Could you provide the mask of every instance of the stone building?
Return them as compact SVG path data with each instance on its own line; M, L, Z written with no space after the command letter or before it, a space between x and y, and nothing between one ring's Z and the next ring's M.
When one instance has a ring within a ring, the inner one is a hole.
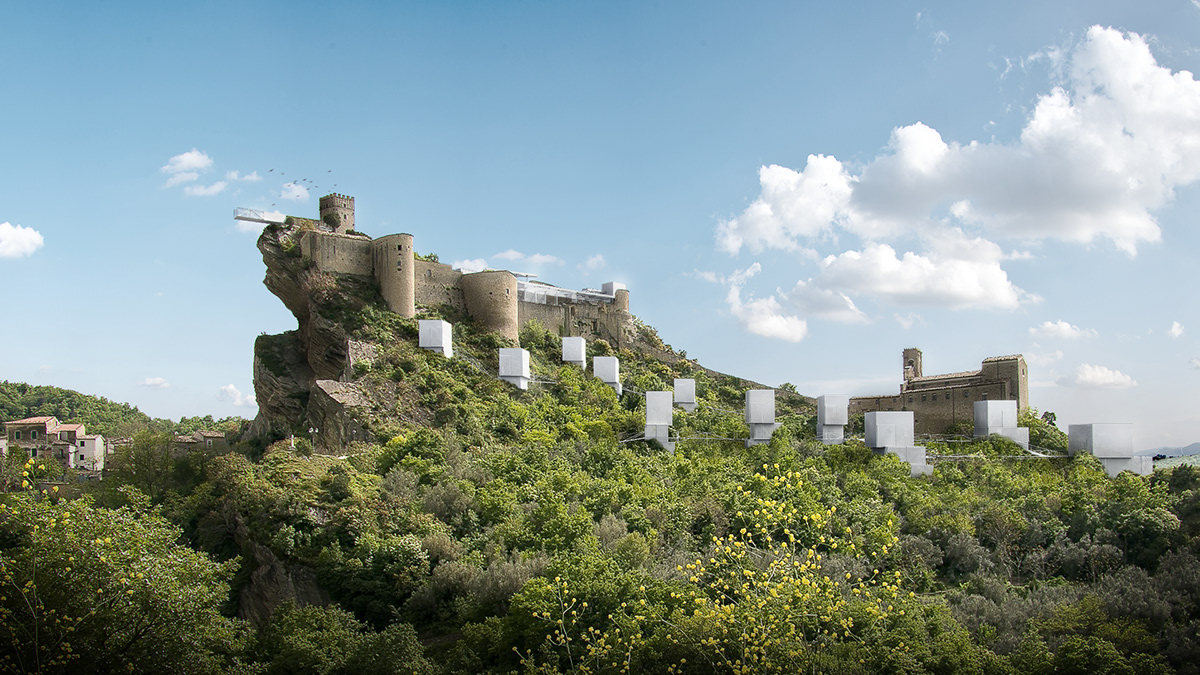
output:
M622 284L609 282L600 289L568 290L502 270L465 273L442 263L419 259L414 252L412 234L392 234L375 239L354 231L354 198L333 194L320 198L321 221L290 216L288 222L304 230L299 238L300 256L324 272L375 278L389 310L406 317L415 317L416 305L434 306L447 305L466 313L488 330L498 332L516 342L520 327L534 318L561 336L596 336L620 348L627 339L632 319L629 309L629 292Z
M98 472L103 470L107 453L107 445L103 436L96 434L87 435L85 425L80 423L62 423L54 416L37 416L4 423L6 443L9 449L21 448L29 457L56 461L66 468Z
M1023 410L1029 406L1027 366L1022 355L990 357L983 360L980 370L925 376L922 369L922 351L916 348L904 349L902 358L903 376L899 395L851 397L849 410L851 414L875 411L913 411L916 434L943 434L948 427L960 423L974 423L974 402L984 400L1016 400L1018 411Z

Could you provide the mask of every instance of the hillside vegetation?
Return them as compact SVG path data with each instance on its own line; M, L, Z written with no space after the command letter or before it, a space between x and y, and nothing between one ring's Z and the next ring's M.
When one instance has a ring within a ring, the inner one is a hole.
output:
M110 438L133 435L138 432L149 430L185 434L200 429L238 431L245 421L238 417L215 419L210 415L199 417L183 417L178 423L167 419L152 418L128 403L117 403L107 399L53 386L33 385L16 382L0 381L0 422L38 416L54 416L62 422L84 423L89 433L97 433Z
M695 377L700 408L675 414L676 451L640 440L645 400L634 390L621 396L585 372L559 363L560 338L535 323L523 327L520 344L531 351L535 382L526 393L495 379L497 335L480 331L446 308L421 308L422 315L455 318L455 359L416 348L417 324L308 269L291 291L323 294L319 330L371 344L372 357L353 361L349 378L357 403L336 414L349 438L334 455L317 452L296 412L308 391L281 381L271 434L289 424L296 434L271 443L247 440L233 453L172 458L168 441L151 433L139 434L110 477L76 499L51 489L8 495L0 507L0 633L0 655L9 670L57 672L458 673L1195 673L1200 671L1200 469L1184 465L1143 478L1126 473L1110 481L1094 457L1018 459L1019 448L1002 438L928 448L968 459L938 462L933 476L914 479L895 457L874 455L857 440L829 448L816 441L812 400L780 391L777 408L782 426L769 443L746 448L742 404L747 383L709 371L671 351L646 327L638 328L666 360L594 339L588 356L617 353L629 389L668 390L674 377ZM317 344L316 329L302 323L299 335L259 338L255 370L305 375L289 344ZM1065 447L1063 434L1031 411L1021 419L1041 447ZM27 464L31 486L44 469Z

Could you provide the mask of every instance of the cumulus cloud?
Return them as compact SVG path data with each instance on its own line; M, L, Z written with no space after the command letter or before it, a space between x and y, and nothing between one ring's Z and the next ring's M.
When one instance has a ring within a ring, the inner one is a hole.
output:
M225 176L226 180L250 182L258 182L262 180L262 177L258 175L256 171L245 175L240 175L239 171L235 170L231 170L226 172Z
M1189 360L1189 362L1193 367L1199 370L1200 370L1200 358L1193 358Z
M785 296L795 309L805 316L809 316L847 323L864 323L869 321L867 315L858 308L850 297L840 291L820 287L811 281L798 281L795 287Z
M172 175L163 186L163 188L168 188L180 184L191 182L197 180L200 174L196 172L182 172Z
M0 258L14 258L30 256L44 245L44 238L38 231L32 228L12 224L4 221L0 226Z
M1168 335L1172 338L1177 338L1181 337L1184 333L1184 328L1178 321L1173 321L1171 327L1168 331Z
M1025 355L1026 362L1030 365L1035 366L1046 366L1061 360L1065 354L1060 350L1054 350L1056 351L1039 354L1033 353Z
M1137 383L1133 378L1117 370L1113 370L1103 366L1083 363L1079 366L1073 378L1072 383L1080 387L1102 389L1118 389L1136 387Z
M607 266L607 262L605 258L602 254L596 254L586 259L579 267L582 270L586 272L591 272L598 271L605 268Z
M220 387L217 397L218 400L230 403L235 406L242 407L255 407L257 406L254 394L243 395L232 383L224 386Z
M761 272L761 267L757 262L747 269L735 272L728 280L729 288L726 300L731 312L750 333L791 342L800 342L807 335L807 324L805 320L786 312L774 295L764 298L756 299L752 297L742 300L741 290L746 280Z
M452 268L460 271L464 273L473 273L482 271L488 269L488 265L486 259L469 259L456 261L452 264Z
M184 187L184 193L189 196L211 196L219 194L225 190L228 185L227 181L220 181L208 186L197 185Z
M279 198L295 201L306 201L309 197L309 193L306 188L294 182L283 183Z
M172 157L168 161L160 170L164 173L171 174L177 174L191 172L196 172L209 169L213 165L213 160L208 155L193 148L192 150Z
M1023 302L1036 302L1039 298L1014 285L996 259L951 257L938 252L922 255L909 251L900 256L887 244L869 243L860 251L850 250L838 255L830 255L821 262L821 272L816 281L823 288L850 294L863 294L900 305L938 306L953 309L973 308L1014 309Z
M1037 326L1029 328L1029 333L1034 336L1067 339L1076 339L1086 337L1095 337L1098 333L1093 329L1082 329L1078 327L1060 319L1056 322L1046 321Z
M838 226L871 239L919 229L948 215L1001 236L1029 239L1052 238L1082 243L1103 237L1132 256L1140 243L1158 241L1161 233L1152 213L1172 198L1176 189L1200 178L1200 85L1188 71L1173 72L1158 65L1144 37L1094 25L1079 44L1062 56L1064 84L1039 97L1016 143L946 142L937 131L919 122L893 130L888 152L871 160L854 176L835 158L812 154L802 172L771 165L760 170L761 196L739 216L720 224L717 238L721 248L734 253L744 245L754 251L766 247L794 250L815 234Z
M893 317L901 327L907 330L913 326L916 322L921 321L923 324L923 318L918 314L914 312L910 312L902 316L900 313L894 313Z
M170 384L165 378L159 377L147 377L139 384L146 387L158 389L170 388Z

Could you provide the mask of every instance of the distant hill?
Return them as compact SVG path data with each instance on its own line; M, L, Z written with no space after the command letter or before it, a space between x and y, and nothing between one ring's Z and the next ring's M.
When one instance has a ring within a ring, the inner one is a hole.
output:
M1162 455L1168 457L1178 457L1185 456L1200 455L1200 441L1183 447L1161 447L1137 452L1136 455L1149 456L1155 456Z
M190 433L197 429L236 430L245 420L235 417L214 420L211 416L183 418L178 423L168 419L153 419L133 406L59 387L2 381L0 385L0 422L35 416L53 416L64 422L84 423L90 433L98 433L108 437L128 436L142 430L166 431L176 433Z

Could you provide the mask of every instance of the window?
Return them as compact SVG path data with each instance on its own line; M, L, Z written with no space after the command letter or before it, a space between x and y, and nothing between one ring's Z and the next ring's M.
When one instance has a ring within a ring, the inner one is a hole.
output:
M969 392L965 391L963 393L963 398L965 399L969 397Z
M988 395L987 393L983 393L982 395L981 393L981 400L988 400Z
M37 438L37 431L35 430L31 430L30 433L30 439L32 440L36 440Z
M932 396L932 400L934 401L938 400L938 396L937 394L933 394Z
M921 399L923 402L927 400L927 395L923 394L921 398Z
M85 461L85 455L82 453L80 453L79 456L79 461Z
M79 447L84 447L85 443L81 439L78 443Z
M211 447L212 445L212 440L210 439L209 438L206 442L207 446Z
M14 440L21 440L21 431L14 431Z
M914 399L913 396L909 396L908 398L908 402L911 403L912 403Z

